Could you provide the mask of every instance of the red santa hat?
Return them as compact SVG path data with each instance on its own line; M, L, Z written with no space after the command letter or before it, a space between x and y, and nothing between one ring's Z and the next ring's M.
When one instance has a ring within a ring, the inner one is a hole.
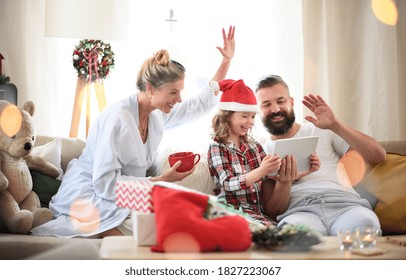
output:
M238 112L257 112L258 108L256 98L253 92L249 87L244 84L243 80L236 80L226 79L219 82L219 89L223 92L220 99L219 108L221 110L233 111Z

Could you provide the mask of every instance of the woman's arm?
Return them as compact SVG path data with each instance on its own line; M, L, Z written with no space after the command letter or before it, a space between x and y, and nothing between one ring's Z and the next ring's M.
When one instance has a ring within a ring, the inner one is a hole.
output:
M229 30L227 35L223 27L223 30L222 28L223 38L223 43L225 45L221 48L222 47L217 47L217 48L220 52L222 54L223 58L220 65L215 74L211 80L219 82L220 81L226 78L226 75L229 69L235 50L235 38L234 40L235 27L230 25Z
M214 96L212 91L209 87L205 87L199 95L195 97L186 99L175 106L171 113L165 116L165 128L173 127L195 119L209 112L209 110L218 104L218 99L216 96L219 92L214 90ZM234 33L235 29L233 26L230 26L228 34L222 28L224 47L217 47L223 57L223 58L212 80L217 82L225 79L227 73L232 59L234 55L235 47Z

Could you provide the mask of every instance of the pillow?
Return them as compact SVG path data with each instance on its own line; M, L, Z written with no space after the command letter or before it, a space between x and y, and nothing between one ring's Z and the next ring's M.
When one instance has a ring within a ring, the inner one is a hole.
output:
M38 171L30 170L33 184L33 190L38 196L41 203L41 207L45 207L47 208L49 207L49 203L53 195L55 195L60 187L61 181L39 172Z
M375 206L374 211L378 216L381 223L381 228L384 233L406 233L406 155L392 154L388 153L385 161L374 167L362 182L363 187L375 197L378 199L377 205Z
M55 138L54 140L48 143L41 146L35 146L32 151L31 153L34 155L40 156L51 163L56 166L59 172L59 176L57 178L58 180L62 180L63 175L63 171L61 165L62 142L61 138Z
M391 204L386 204L382 202L378 202L374 210L378 217L381 223L381 228L385 235L392 234L406 234L406 196L403 196Z

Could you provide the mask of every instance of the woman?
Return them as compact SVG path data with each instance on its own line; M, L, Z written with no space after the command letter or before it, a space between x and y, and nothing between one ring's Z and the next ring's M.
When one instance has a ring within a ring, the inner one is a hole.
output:
M163 135L164 128L177 125L183 123L207 112L217 104L216 93L207 86L199 96L182 102L181 95L184 86L185 68L179 63L170 59L167 50L161 50L152 57L146 60L139 71L136 84L139 92L104 109L90 129L86 146L78 160L71 160L58 192L53 198L50 204L55 219L32 230L33 235L49 235L65 237L85 236L92 237L102 237L110 235L132 235L132 229L128 218L131 210L117 207L115 203L115 184L118 177L124 175L146 178L147 170L152 167L157 155L157 150ZM227 35L223 28L223 48L217 47L223 56L222 61L212 80L217 81L224 79L229 68L235 50L234 27L230 27ZM162 175L148 178L152 181L163 181L172 182L179 181L192 173L194 169L183 173L175 171L181 162L180 161Z

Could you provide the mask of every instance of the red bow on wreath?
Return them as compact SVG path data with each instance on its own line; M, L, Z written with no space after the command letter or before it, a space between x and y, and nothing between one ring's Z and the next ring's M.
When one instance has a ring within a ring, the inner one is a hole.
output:
M95 72L96 78L96 80L99 80L98 67L99 48L98 49L96 46L91 49L92 50L85 50L83 54L84 58L87 59L88 67L88 83L91 83L93 79L92 71L93 67Z

